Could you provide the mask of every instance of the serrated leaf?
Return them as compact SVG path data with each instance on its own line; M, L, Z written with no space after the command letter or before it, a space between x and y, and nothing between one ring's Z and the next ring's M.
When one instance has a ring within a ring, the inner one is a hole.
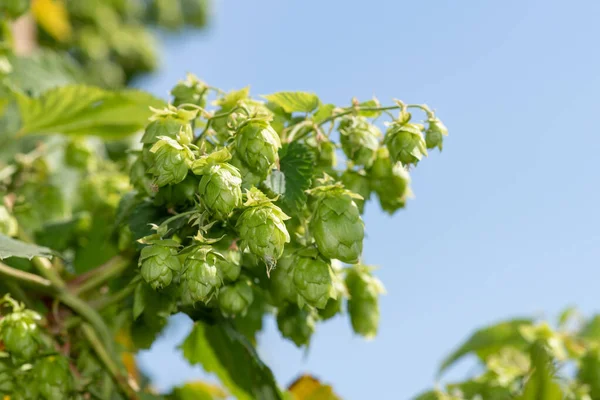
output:
M315 377L308 375L302 375L288 387L288 391L293 394L295 400L342 400L334 393L333 388L329 385L324 384Z
M90 135L100 136L104 138L120 138L135 133L144 127L152 113L149 107L159 108L164 106L164 102L155 98L151 94L136 90L109 91L96 87L80 85L69 85L47 91L38 97L29 97L21 93L16 93L22 124L19 135L38 134Z
M280 106L288 113L299 112L311 112L319 106L320 102L318 97L314 93L300 92L279 92L268 95L261 96L271 102Z
M210 325L200 322L196 322L192 331L180 347L185 358L192 364L199 364L208 372L215 373L233 396L239 400L251 400L255 399L278 400L282 398L271 371L259 358L254 348L243 335L238 332L226 321L216 324Z
M335 109L335 105L331 104L321 104L316 112L313 116L313 121L317 124L321 123L322 122L333 115L333 110Z
M4 235L0 234L0 260L11 257L25 258L30 259L37 256L50 258L57 253L56 252L46 247L39 246L14 239Z
M519 328L524 325L529 325L532 321L529 319L514 319L491 326L486 327L477 331L461 346L447 357L442 363L439 370L438 377L449 367L464 356L471 353L477 354L481 359L485 359L488 355L495 352L505 346L522 346L527 344L521 335Z
M225 399L229 396L223 389L216 385L200 381L195 382L190 382L178 387L174 388L171 394L167 395L167 400L212 400Z
M280 169L285 176L285 191L282 197L282 201L293 212L297 212L305 205L307 198L305 191L310 188L313 176L315 156L308 146L298 142L293 142L284 146L279 150L280 162Z

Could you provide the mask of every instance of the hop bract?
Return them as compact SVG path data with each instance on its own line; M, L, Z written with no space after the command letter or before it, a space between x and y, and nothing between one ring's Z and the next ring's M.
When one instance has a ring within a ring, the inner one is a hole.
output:
M278 328L283 336L291 340L299 347L309 345L311 337L315 330L315 321L314 312L310 309L302 309L293 304L289 304L280 308L277 315L277 322Z
M73 379L66 358L59 356L51 356L43 358L37 362L34 368L34 372L38 386L39 393L43 399L56 400L70 398L71 392L73 388Z
M421 125L409 123L393 123L387 131L384 142L389 150L390 156L393 162L401 162L405 165L413 164L415 165L421 160L423 156L427 156L426 143L421 133L422 129Z
M219 291L218 298L219 307L224 314L229 316L242 315L245 313L254 300L254 296L252 288L246 280L238 280L238 281L230 285L225 286Z
M204 204L209 211L218 219L226 219L233 210L241 206L242 202L242 195L241 188L242 180L239 171L231 165L226 163L219 163L221 164L212 165L207 172L203 175L199 185L199 193Z
M138 264L141 268L141 274L144 280L154 289L162 288L170 285L173 278L173 272L177 272L181 270L181 263L177 255L177 243L168 240L164 240L157 243L144 247L141 252Z
M211 246L202 246L191 253L185 260L183 280L187 283L187 293L184 294L193 302L201 301L208 302L216 291L222 284L222 280L218 274L217 263L220 261L225 261L223 256L213 251Z
M153 164L148 170L155 178L156 185L160 187L169 184L176 184L182 181L186 178L193 156L191 152L187 147L172 139L165 136L161 136L159 141L154 144L150 150L154 155Z
M368 268L364 266L355 266L347 270L346 281L346 286L349 292L348 309L353 329L355 332L367 338L373 338L377 333L380 315L379 310L378 296L384 292L383 286L379 280L372 276Z
M318 187L318 191L312 192L318 198L310 224L310 229L320 253L328 258L335 259L348 263L356 263L361 256L364 236L364 224L360 216L360 212L349 191L337 186Z
M290 237L283 221L289 218L280 208L276 206L261 192L258 189L254 188L248 191L248 199L245 204L248 208L241 214L236 225L241 239L240 245L262 259L268 264L274 264L282 255L285 243L290 242Z
M236 133L235 140L236 156L240 158L250 169L258 175L264 177L274 167L278 160L278 150L281 146L280 138L275 130L270 126L268 122L260 120L251 120L241 126Z
M448 135L448 130L444 124L437 118L433 118L428 121L428 126L425 137L427 149L437 148L441 151L443 147L443 137Z
M332 278L330 269L330 265L319 258L315 258L302 256L298 256L295 260L295 265L293 273L293 279L294 285L298 294L298 304L301 308L305 304L318 308L324 308L332 294Z
M412 193L410 186L411 179L407 170L399 163L393 164L386 149L383 148L378 151L377 157L370 172L372 177L371 184L373 190L377 193L382 209L388 213L392 214L397 210L404 207L407 199Z
M379 138L382 134L377 127L371 124L364 117L346 117L340 123L339 129L342 148L346 156L356 164L368 167L372 164L379 144Z
M3 318L0 322L0 338L4 344L5 350L14 358L18 360L27 361L36 356L40 346L40 339L38 327L36 322L42 318L36 313L30 310L16 310Z

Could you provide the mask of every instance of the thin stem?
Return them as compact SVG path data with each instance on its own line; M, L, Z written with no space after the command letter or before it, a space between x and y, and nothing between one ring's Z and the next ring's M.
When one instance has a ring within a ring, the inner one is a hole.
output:
M92 274L83 279L83 281L79 280L78 281L72 289L72 293L76 295L98 287L119 274L124 271L129 264L130 260L120 255L117 255L104 264L92 270ZM81 285L77 283L82 281Z
M161 223L161 226L167 226L169 223L182 217L196 213L197 213L197 210L191 210L189 211L183 212L175 215L175 216L169 218Z
M58 288L62 288L65 287L65 284L53 267L51 263L48 259L39 257L34 257L31 261L41 275L51 282L51 284ZM19 227L18 232L18 238L23 241L29 243L33 243L30 237L26 234L24 230Z
M400 109L401 107L398 105L394 106L380 107L363 107L357 106L348 108L341 112L331 116L320 122L318 125L321 126L338 118L358 111L384 111Z
M92 304L93 307L98 310L102 310L112 305L119 303L125 299L135 291L136 285L130 284L125 287L119 291L110 296L105 296L93 303Z
M5 264L0 262L0 276L2 276L19 282L30 287L41 290L41 291L50 292L54 291L54 289L51 281L40 276L16 269L9 266Z
M128 383L128 378L120 373L118 366L114 361L102 342L98 337L95 330L87 323L84 323L80 326L85 337L108 372L109 372L120 391L124 394L127 399L138 399L137 391Z
M219 114L217 114L207 119L207 122L205 127L198 137L194 142L198 142L204 135L209 129L211 125L213 120L225 117L227 117L237 111L243 108L241 107L234 107L234 108L227 112Z

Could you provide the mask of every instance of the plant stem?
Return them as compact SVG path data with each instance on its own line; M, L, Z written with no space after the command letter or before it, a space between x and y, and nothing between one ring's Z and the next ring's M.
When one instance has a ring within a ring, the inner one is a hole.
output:
M193 214L199 212L196 210L192 210L184 212L175 215L169 218L161 223L161 226L166 226L171 222L182 217Z
M129 265L130 260L120 255L117 255L104 264L92 270L90 275L88 275L81 280L76 278L77 280L72 288L72 293L77 295L98 287L109 280L118 275ZM77 283L81 282L81 284Z
M211 125L213 120L225 117L227 117L235 112L240 109L242 108L240 107L234 107L233 109L227 112L219 114L217 114L212 117L207 119L207 122L205 127L201 133L199 135L194 142L197 143L204 135L207 132Z
M54 290L53 286L51 281L40 276L16 269L9 266L5 264L0 262L0 276L2 276L19 282L30 287L46 292L53 292Z
M138 399L137 391L129 384L127 377L121 374L117 365L112 358L110 354L104 346L102 342L98 337L95 330L87 323L82 323L81 328L83 333L98 357L112 377L119 390L125 395L127 399Z
M129 284L119 291L110 296L106 296L98 300L91 305L98 310L102 310L110 306L120 302L126 298L135 291L136 285Z
M321 126L338 118L358 111L384 111L400 109L400 106L396 105L397 106L377 107L361 107L359 106L355 107L351 107L341 112L331 116L320 122L318 125Z

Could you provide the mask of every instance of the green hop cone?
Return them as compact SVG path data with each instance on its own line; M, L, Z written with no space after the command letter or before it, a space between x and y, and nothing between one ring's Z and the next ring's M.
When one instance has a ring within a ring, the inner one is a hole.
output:
M151 117L151 121L147 126L140 142L143 144L142 157L147 167L153 164L154 155L150 150L154 144L160 140L159 138L164 136L175 140L181 137L180 143L185 144L190 143L193 139L193 133L189 124L190 121L195 118L196 113L185 110L179 110L173 107L169 107L161 110L153 109L155 114Z
M185 81L181 81L171 90L171 94L173 97L173 105L178 106L182 104L194 104L204 108L206 104L206 97L208 93L208 88L205 83L201 81L193 74L188 74Z
M379 144L379 138L382 134L377 127L369 123L365 118L359 117L346 117L341 120L339 127L340 137L340 142L345 155L356 164L368 167L372 164Z
M364 233L364 224L360 216L360 212L356 204L353 200L352 193L337 186L324 186L313 189L313 194L318 197L310 223L310 228L320 253L327 258L336 259L348 263L357 263L362 252Z
M327 320L332 318L342 312L343 299L348 296L347 289L341 274L342 274L341 263L337 260L332 260L331 268L333 273L332 275L333 283L333 295L327 302L326 306L322 309L317 310L320 319Z
M178 142L165 136L161 136L159 141L154 144L150 150L154 155L153 165L148 170L155 178L155 184L160 187L169 184L176 184L183 181L186 177L193 157L192 153L187 146L182 145Z
M181 271L181 263L177 255L177 243L171 240L161 240L142 249L138 264L141 268L141 274L144 280L154 289L159 289L170 285L173 278L173 273Z
M319 143L317 155L317 165L321 168L328 170L335 167L337 165L336 148L336 144L330 141L323 141Z
M3 318L0 322L0 337L4 344L5 349L14 359L26 361L30 360L37 355L41 343L39 331L36 322L41 319L40 315L33 311L29 310L16 310Z
M410 186L411 179L407 170L403 167L401 163L392 164L387 150L383 148L378 151L377 158L374 163L372 169L368 172L371 179L371 187L377 193L381 207L385 211L392 214L399 209L404 207L407 199L413 195Z
M271 276L269 280L269 289L274 298L278 303L289 302L294 303L297 301L298 295L293 280L293 268L295 264L295 257L286 253L278 262L276 266L271 273Z
M36 363L33 370L38 387L39 393L43 399L52 400L61 400L71 398L74 383L72 375L70 371L67 359L61 356L51 356L43 358Z
M65 149L64 157L65 159L65 163L70 167L82 170L88 170L93 166L94 158L94 152L84 140L80 139L71 139L68 143Z
M18 231L18 223L15 217L11 215L6 207L0 204L0 234L12 237L17 235Z
M437 148L441 151L443 147L443 137L448 135L448 130L444 124L440 120L436 118L428 119L428 127L426 131L425 139L427 148L430 149Z
M293 282L298 295L297 300L298 304L301 308L306 304L321 309L325 307L329 299L333 294L333 284L330 265L321 259L302 256L298 256L295 260L295 264L293 272Z
M163 205L167 208L173 208L179 206L192 205L196 197L196 194L200 180L195 176L190 174L181 182L177 184L164 186L159 189L154 198L154 205Z
M252 171L262 177L266 177L271 169L275 166L278 161L278 151L281 146L280 138L275 130L270 126L268 122L260 120L250 120L241 126L237 131L235 135L235 144L236 154L248 167Z
M387 130L384 142L388 149L391 158L393 162L400 162L405 165L416 164L421 160L423 156L427 156L427 146L421 132L423 128L422 125L407 123L402 124L398 123L393 123Z
M248 281L244 280L238 280L237 282L225 286L220 289L218 296L218 300L219 306L223 314L230 316L240 315L244 315L254 299L253 289Z
M244 189L249 189L253 187L258 186L264 179L264 177L251 170L239 157L235 156L231 159L231 164L238 169L242 178L242 183L241 187Z
M213 251L211 246L201 246L196 249L185 259L183 279L187 284L187 293L184 294L190 304L200 301L207 303L222 284L222 280L218 273L217 264L221 261L225 261L223 256Z
M252 188L247 193L248 199L244 205L248 207L240 216L236 225L241 240L240 245L242 249L247 249L252 253L263 260L269 266L273 266L282 255L285 244L290 241L290 237L283 220L290 219L280 208L276 206L261 192L257 188Z
M23 14L29 9L30 5L30 0L3 0L0 3L0 14L4 14L10 19L15 19L19 17Z
M217 272L219 276L223 282L232 282L236 281L239 277L241 272L241 263L240 265L241 254L236 251L227 251L224 255L224 259L217 259L216 266L217 264Z
M221 163L210 166L208 170L202 177L199 186L199 193L203 204L216 219L226 219L234 209L240 207L242 203L242 194L241 189L242 179L239 171L231 165L226 163Z
M302 309L293 304L288 304L278 310L277 317L277 326L283 337L291 340L299 347L309 345L311 337L315 330L315 320L314 311L306 308Z
M364 266L355 266L347 270L345 283L349 293L348 305L348 309L353 329L356 333L367 338L373 338L377 333L380 315L378 301L379 295L385 291L380 281L376 278L372 276L368 268Z
M361 215L364 211L365 202L370 198L371 189L371 185L370 180L364 170L356 171L349 169L342 174L341 180L343 184L348 190L361 196L364 199L353 199L359 209Z

